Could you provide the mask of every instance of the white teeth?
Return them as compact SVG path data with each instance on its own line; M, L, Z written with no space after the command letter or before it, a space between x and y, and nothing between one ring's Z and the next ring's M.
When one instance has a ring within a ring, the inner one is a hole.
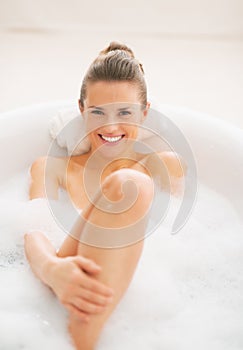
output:
M106 140L104 141L112 142L116 142L120 140L121 140L122 136L109 137L102 135L101 134L102 139Z

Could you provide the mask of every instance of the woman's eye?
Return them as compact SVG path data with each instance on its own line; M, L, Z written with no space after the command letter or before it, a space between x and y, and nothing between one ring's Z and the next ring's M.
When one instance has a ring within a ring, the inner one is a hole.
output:
M120 111L119 114L119 116L123 116L128 117L132 114L131 113L130 111Z
M100 115L100 116L105 114L100 110L92 110L91 113L95 115Z

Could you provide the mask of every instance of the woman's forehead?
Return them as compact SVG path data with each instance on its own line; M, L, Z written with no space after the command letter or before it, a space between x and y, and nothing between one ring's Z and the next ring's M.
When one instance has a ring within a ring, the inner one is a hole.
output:
M141 109L141 104L137 102L138 103L124 102L113 102L115 103L111 103L99 105L91 105L87 106L86 110L89 110L96 109L100 111L107 112L113 112L118 111L116 112L129 111L137 111Z
M125 81L101 81L97 82L89 83L87 87L87 96L85 100L86 109L90 106L98 106L110 104L115 103L128 103L132 104L135 103L139 103L139 91L137 85L133 83Z

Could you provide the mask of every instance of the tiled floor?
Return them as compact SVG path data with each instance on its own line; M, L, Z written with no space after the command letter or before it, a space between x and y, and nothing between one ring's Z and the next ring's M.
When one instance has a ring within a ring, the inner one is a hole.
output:
M125 32L104 30L98 33L94 30L81 32L70 30L66 31L50 29L48 30L0 30L0 45L1 49L0 62L0 112L5 111L32 104L63 99L78 99L79 91L82 78L88 66L102 48L106 46L111 40L120 40L131 46L139 60L143 63L150 94L154 96L163 103L186 107L205 112L233 123L237 126L243 128L243 41L241 36L194 35L184 34L176 35L151 32Z

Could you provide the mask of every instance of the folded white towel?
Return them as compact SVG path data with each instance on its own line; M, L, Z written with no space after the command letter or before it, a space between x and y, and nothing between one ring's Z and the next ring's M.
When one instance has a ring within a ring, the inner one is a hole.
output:
M88 139L85 135L85 129L84 122L80 113L78 109L74 106L67 109L60 110L50 121L49 126L49 131L52 138L56 140L57 144L62 148L67 148L68 155L77 155L85 153L90 149L90 144Z

